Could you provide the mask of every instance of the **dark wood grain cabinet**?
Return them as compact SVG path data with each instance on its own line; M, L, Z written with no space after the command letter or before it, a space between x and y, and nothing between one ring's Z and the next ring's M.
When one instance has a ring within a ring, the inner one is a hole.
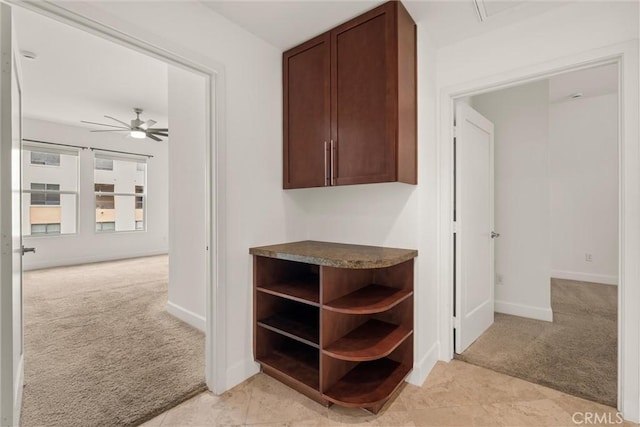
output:
M416 27L411 17L401 3L393 1L378 7L284 53L283 57L284 119L284 189L399 181L412 184L417 184L416 80Z
M411 250L346 245L322 242L298 242L268 247L253 248L249 251L254 255L254 354L263 371L320 403L365 408L376 414L400 386L413 367L413 259L418 252ZM350 261L345 262L341 253L349 252Z

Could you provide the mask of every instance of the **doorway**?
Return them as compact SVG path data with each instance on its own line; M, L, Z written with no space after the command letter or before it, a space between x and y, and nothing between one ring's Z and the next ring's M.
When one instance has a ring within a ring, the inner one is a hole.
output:
M456 344L457 358L613 406L617 404L617 295L618 243L618 68L613 64L558 75L542 80L470 97L467 108L472 108L491 120L496 130L495 171L496 178L495 239L485 238L485 242L495 243L496 273L491 281L495 291L495 323L473 338L477 340L467 348ZM473 206L463 205L456 208L457 215L478 217ZM456 238L464 238L472 232L464 222ZM466 142L464 133L457 138L456 147ZM458 262L462 271L468 270L463 259ZM469 293L469 289L458 287L462 296ZM477 273L473 278L472 288L479 280ZM459 163L457 169L469 169ZM466 331L464 322L458 330Z
M163 57L168 63L179 66L181 71L188 69L195 72L206 81L205 86L200 88L200 92L205 100L202 104L204 113L203 118L206 123L202 127L201 132L202 138L197 139L202 142L202 152L192 158L198 161L207 163L206 168L206 175L199 180L204 190L199 192L204 211L201 216L206 219L206 224L202 225L199 231L203 241L203 245L198 245L197 250L204 254L207 263L206 270L202 273L202 278L206 283L198 297L198 302L204 306L209 314L213 311L211 284L212 270L209 264L211 259L209 255L216 246L209 243L217 240L211 238L215 229L215 223L211 222L212 200L210 196L214 187L212 168L209 161L214 153L214 145L204 142L211 140L217 130L213 130L208 124L210 120L207 113L215 111L210 105L214 99L213 95L214 79L213 72L204 73L202 69L193 68L189 65L172 59L170 54L163 52ZM211 316L201 317L202 328L211 331L214 320ZM206 371L206 379L212 384L216 379L211 373L214 369L210 365ZM121 36L120 44L128 44L142 50L131 40L124 43ZM211 346L207 346L208 360L213 358L209 350ZM99 26L92 22L91 27L95 28ZM185 165L189 165L189 160L185 159ZM49 230L55 232L55 226ZM139 194L136 193L135 198L139 198ZM78 26L77 19L75 23Z
M640 222L634 213L638 202L639 179L636 172L640 166L637 155L637 81L632 78L637 72L637 44L630 42L584 52L520 69L508 71L478 80L470 81L442 89L439 98L440 121L439 156L440 175L439 192L440 207L438 218L439 237L438 278L441 288L439 299L442 309L440 313L439 332L442 360L452 360L454 352L452 329L453 331L453 242L451 238L453 226L451 220L453 209L452 161L453 155L451 146L454 100L545 78L565 72L614 63L619 64L619 112L620 116L619 131L620 202L619 211L619 251L620 263L618 271L618 408L626 419L638 419L638 394L637 384L633 379L638 368L636 350L640 340L632 331L637 321L633 300L633 296L640 292L635 257L639 250L635 232Z

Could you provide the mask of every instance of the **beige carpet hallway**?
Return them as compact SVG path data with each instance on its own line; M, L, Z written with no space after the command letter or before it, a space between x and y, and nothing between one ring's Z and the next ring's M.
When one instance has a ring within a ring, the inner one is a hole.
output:
M554 315L553 323L496 313L494 324L462 354L455 357L461 360L556 389L574 395L615 407L617 402L617 287L605 285L557 279L551 279L551 302Z
M166 256L158 256L25 272L24 279L25 356L25 383L21 424L27 426L133 426L143 422L205 389L204 378L204 334L166 313L168 273L168 260Z

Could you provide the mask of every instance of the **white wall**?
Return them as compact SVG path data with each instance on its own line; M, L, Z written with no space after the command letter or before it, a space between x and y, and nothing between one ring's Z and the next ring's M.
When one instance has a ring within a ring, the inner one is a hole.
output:
M76 127L33 119L25 118L23 122L24 138L51 142L153 155L148 161L147 229L143 232L95 233L94 154L89 150L81 151L79 157L80 164L78 225L77 234L25 237L24 245L36 247L37 252L23 257L24 268L28 270L32 269L167 253L168 247L168 215L167 142L159 143L149 140L142 141L126 139L122 136L105 133L90 133L88 128Z
M549 186L549 123L548 80L538 82L472 97L472 106L494 124L495 164L495 230L500 234L495 243L496 277L495 298L495 310L499 312L544 320L552 320L550 300L551 240L551 222Z
M437 53L437 66L438 86L442 88L473 81L479 81L486 77L518 69L527 66L541 64L559 58L630 40L638 40L638 3L634 1L595 1L591 2L573 2L500 29L483 34L439 49Z
M204 331L205 327L205 300L207 243L205 230L207 201L205 197L207 180L206 123L206 79L202 76L169 65L168 81L169 89L168 99L171 140L169 151L169 269L168 311L177 317Z
M587 281L599 283L616 284L618 273L618 201L618 100L616 93L550 104L549 123L551 190L552 277ZM592 256L592 262L586 261L586 253Z

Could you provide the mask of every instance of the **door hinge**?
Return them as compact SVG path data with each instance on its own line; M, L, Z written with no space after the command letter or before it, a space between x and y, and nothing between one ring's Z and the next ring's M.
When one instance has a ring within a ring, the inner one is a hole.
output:
M457 222L453 221L455 222L452 222L452 225L453 233L457 233L458 231L458 229Z
M457 126L453 126L453 130L452 131L454 138L457 137Z
M459 319L455 316L453 316L453 323L454 329L460 329L460 323Z

